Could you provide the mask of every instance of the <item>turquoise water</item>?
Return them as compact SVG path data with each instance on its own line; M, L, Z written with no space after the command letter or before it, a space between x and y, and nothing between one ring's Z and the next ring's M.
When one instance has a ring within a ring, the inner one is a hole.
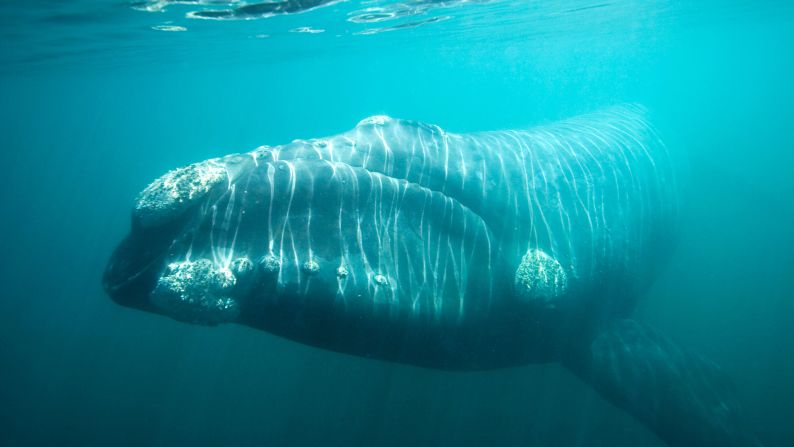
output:
M661 445L654 435L557 365L538 365L481 373L446 373L377 362L317 350L234 325L206 329L116 306L101 290L100 277L113 247L128 230L130 206L137 192L162 173L177 166L215 156L347 130L365 116L381 114L433 122L455 132L526 127L629 101L645 104L669 147L688 159L681 241L670 264L636 308L635 316L719 363L735 382L752 425L769 446L794 444L794 336L789 328L794 317L794 169L793 102L794 5L789 2L471 1L336 1L302 13L265 17L245 15L240 2L133 3L86 1L3 2L0 6L0 132L6 169L2 191L3 291L0 306L0 445L526 445ZM211 10L231 20L199 20Z

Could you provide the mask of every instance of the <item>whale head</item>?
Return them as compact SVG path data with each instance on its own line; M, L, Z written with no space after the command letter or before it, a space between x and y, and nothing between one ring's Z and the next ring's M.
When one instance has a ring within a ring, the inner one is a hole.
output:
M446 137L437 127L373 116L351 131L331 138L295 142L200 162L168 172L145 188L135 200L130 234L111 257L104 278L104 288L120 304L170 316L178 320L208 325L235 322L271 329L309 319L348 322L372 319L403 324L407 320L454 325L488 305L510 279L500 281L501 261L492 231L480 215L460 200L460 173L440 164L446 149L437 142Z

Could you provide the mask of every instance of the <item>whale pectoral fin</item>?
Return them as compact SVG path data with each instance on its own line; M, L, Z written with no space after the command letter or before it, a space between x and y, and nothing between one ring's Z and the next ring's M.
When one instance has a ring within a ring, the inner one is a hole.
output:
M761 446L760 442L743 427L739 404L730 381L716 365L677 345L652 329L632 320L622 320L609 324L586 341L567 351L561 362L582 379L591 385L607 400L631 414L645 424L670 446L732 447Z

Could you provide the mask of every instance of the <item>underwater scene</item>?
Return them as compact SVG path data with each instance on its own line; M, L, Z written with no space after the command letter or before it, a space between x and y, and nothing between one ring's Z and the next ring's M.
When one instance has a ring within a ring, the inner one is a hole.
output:
M4 163L0 323L0 446L523 446L780 447L794 445L794 7L791 1L471 0L6 0L0 5L0 138Z

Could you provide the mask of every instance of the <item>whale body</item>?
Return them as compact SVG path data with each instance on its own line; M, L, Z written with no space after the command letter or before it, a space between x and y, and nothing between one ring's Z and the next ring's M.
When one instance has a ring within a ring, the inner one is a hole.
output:
M120 304L199 324L239 323L314 346L355 355L437 369L476 370L558 361L596 388L605 398L634 415L671 445L738 446L759 444L742 426L737 402L718 367L638 322L627 319L634 304L664 264L674 244L677 202L676 165L639 105L626 105L531 129L455 134L430 124L381 116L369 117L347 132L332 137L304 140L204 161L171 171L145 188L135 200L130 233L112 256L104 277L104 289Z

